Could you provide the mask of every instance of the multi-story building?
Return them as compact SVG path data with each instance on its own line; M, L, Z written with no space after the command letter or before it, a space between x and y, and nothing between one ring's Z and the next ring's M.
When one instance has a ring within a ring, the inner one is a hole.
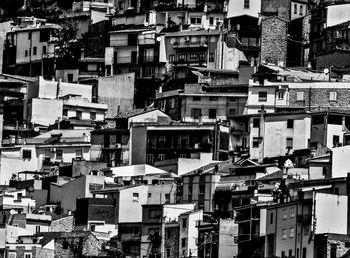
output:
M44 19L40 19L29 17L18 17L18 25L8 32L4 52L4 56L3 71L6 73L22 75L31 77L41 75L53 74L53 68L54 64L53 59L54 48L56 43L54 39L57 33L61 28L59 25L48 23Z
M157 105L175 120L179 120L183 122L195 122L206 123L215 122L218 120L225 120L229 117L243 114L245 108L247 96L247 86L243 85L235 86L217 86L213 87L199 84L185 84L184 90L174 90L157 93L156 97Z
M311 28L310 37L310 60L314 68L323 69L332 66L336 69L346 66L344 62L344 56L348 56L346 48L349 42L347 37L348 29L346 24L350 18L349 16L350 4L344 2L343 4L323 5L317 7L312 10L310 24Z
M229 144L228 139L228 129L225 125L213 124L206 125L204 124L191 124L170 123L166 124L144 124L136 125L131 128L130 135L131 139L130 146L131 157L130 162L132 164L142 164L146 163L151 165L156 161L160 161L168 159L172 159L182 157L190 157L191 153L205 152L214 154L214 159L221 160L226 160L228 157Z
M263 158L272 157L283 156L296 150L307 149L315 144L319 143L323 146L330 148L341 145L348 145L348 139L347 132L349 125L349 117L347 113L337 112L331 112L322 111L313 113L305 112L299 112L281 113L250 116L245 116L237 117L232 120L231 134L231 138L234 149L240 153L248 152L252 159L262 161Z

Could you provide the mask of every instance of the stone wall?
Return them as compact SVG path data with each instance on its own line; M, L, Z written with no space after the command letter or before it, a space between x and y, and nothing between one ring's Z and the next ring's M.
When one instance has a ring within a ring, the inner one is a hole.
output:
M262 20L261 25L261 54L260 58L262 63L264 62L271 63L281 66L285 66L287 57L287 36L288 30L287 25L287 21L284 20L277 17L270 17Z
M311 110L315 110L338 109L349 109L350 105L350 89L322 88L302 88L298 89L293 87L289 92L289 103L290 107L304 107L308 109L310 105ZM337 92L337 101L330 101L330 92ZM297 100L297 92L304 92L304 97L302 101Z
M74 229L75 224L74 221L74 216L72 215L70 216L65 217L52 221L51 226L51 231L54 232L72 232Z

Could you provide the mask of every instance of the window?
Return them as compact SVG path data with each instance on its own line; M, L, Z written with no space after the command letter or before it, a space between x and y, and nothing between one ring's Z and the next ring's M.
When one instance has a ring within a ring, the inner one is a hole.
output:
M299 6L300 10L299 14L302 15L303 15L303 5L301 5Z
M295 236L294 231L294 227L292 228L290 228L290 236L288 237L293 238L294 238L294 234Z
M133 64L137 63L137 51L131 51L131 63Z
M33 55L36 55L37 53L37 47L33 47Z
M294 208L291 208L290 213L290 218L294 218L295 217Z
M209 17L209 23L210 25L214 25L214 17Z
M193 99L193 101L201 101L201 97L199 96L194 96Z
M209 109L209 119L216 119L216 109Z
M165 160L165 154L158 154L158 161L162 161Z
M215 62L215 54L213 53L209 53L209 62Z
M297 94L297 101L304 101L304 92L300 91L298 91Z
M76 117L79 119L83 118L82 117L82 111L76 111Z
M169 258L171 255L171 249L167 248L166 251L166 257Z
M165 194L165 203L170 203L170 194Z
M287 128L294 128L294 120L292 119L288 119L287 122Z
M294 4L294 14L297 14L297 4Z
M201 24L202 22L202 18L200 17L191 17L190 20L191 24Z
M178 61L181 62L186 62L187 60L187 54L179 54L178 57Z
M36 225L36 233L40 233L40 226L38 225Z
M31 159L31 150L23 150L22 155L23 159Z
M67 241L63 241L62 246L63 249L68 249L68 242Z
M270 224L273 224L273 218L274 214L272 213L270 213Z
M293 149L293 138L287 138L286 141L286 148L289 149Z
M282 239L286 239L287 237L287 230L286 229L282 229Z
M47 48L48 47L44 46L42 48L42 53L45 54L47 53Z
M62 160L63 156L63 150L56 150L56 160Z
M285 252L283 250L281 253L281 258L285 258Z
M285 220L287 219L287 209L283 209L282 215L282 219Z
M95 232L96 229L96 225L91 224L90 227L90 231Z
M32 38L32 32L29 32L28 35L28 40L31 40Z
M284 97L284 91L278 91L278 99L283 99Z
M250 6L248 5L250 5L249 0L244 0L244 9L249 9Z
M25 57L28 57L28 50L25 50Z
M334 146L338 146L340 141L340 139L339 135L333 135L333 144Z
M253 148L258 148L259 146L259 137L253 137L253 143L252 141Z
M253 127L255 128L259 128L260 124L260 119L258 118L254 118L253 121Z
M30 253L25 253L24 256L24 258L32 258L32 254Z
M192 59L198 59L198 54L190 54L190 59L194 60Z
M96 112L90 112L90 119L92 120L96 120Z
M139 200L139 193L133 193L133 198L131 199L135 202L138 202Z
M237 99L234 97L229 97L229 101L232 102L236 102Z
M169 55L169 61L170 63L174 63L175 61L175 55Z
M182 221L182 228L187 228L187 218L183 218Z
M309 235L310 231L310 226L308 225L304 227L304 235Z
M177 101L173 98L171 99L170 100L170 108L173 109L175 108L175 101Z
M267 100L267 92L259 92L258 94L259 102L266 102Z
M209 101L217 101L219 99L216 97L209 97Z
M82 158L82 151L83 150L79 149L75 151L75 154L76 158Z
M138 36L137 34L128 34L128 46L137 46Z
M153 164L154 162L154 155L152 154L147 154L146 159L146 163L149 164Z
M304 247L302 253L302 258L306 258L307 256L307 249L308 248Z
M73 79L74 77L72 73L68 73L70 74L67 74L67 78L68 82L73 82Z
M337 101L337 92L330 92L329 95L329 100L332 101Z
M202 115L202 110L199 108L193 108L192 111L192 115L194 119L199 119Z
M9 252L8 255L9 258L16 258L16 252Z
M150 209L149 212L149 218L160 218L161 216L161 210L159 209Z
M186 238L182 238L181 241L181 247L184 248L186 247Z
M179 158L186 158L188 156L185 154L181 154L180 153Z
M229 109L229 116L231 116L231 117L236 115L236 109Z

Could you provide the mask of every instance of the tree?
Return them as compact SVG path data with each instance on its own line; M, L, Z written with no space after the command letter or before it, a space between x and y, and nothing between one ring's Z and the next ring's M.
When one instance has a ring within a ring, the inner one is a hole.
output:
M55 51L56 63L58 69L69 68L76 68L80 57L80 53L82 45L81 40L77 38L78 27L76 22L72 20L68 19L61 25L62 28L59 33L57 43L55 47Z

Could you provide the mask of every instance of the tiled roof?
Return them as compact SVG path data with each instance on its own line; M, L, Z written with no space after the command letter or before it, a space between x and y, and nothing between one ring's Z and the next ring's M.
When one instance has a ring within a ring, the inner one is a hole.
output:
M159 109L151 108L149 109L134 109L125 111L120 113L115 116L115 118L128 118L142 114L153 111L157 110Z

